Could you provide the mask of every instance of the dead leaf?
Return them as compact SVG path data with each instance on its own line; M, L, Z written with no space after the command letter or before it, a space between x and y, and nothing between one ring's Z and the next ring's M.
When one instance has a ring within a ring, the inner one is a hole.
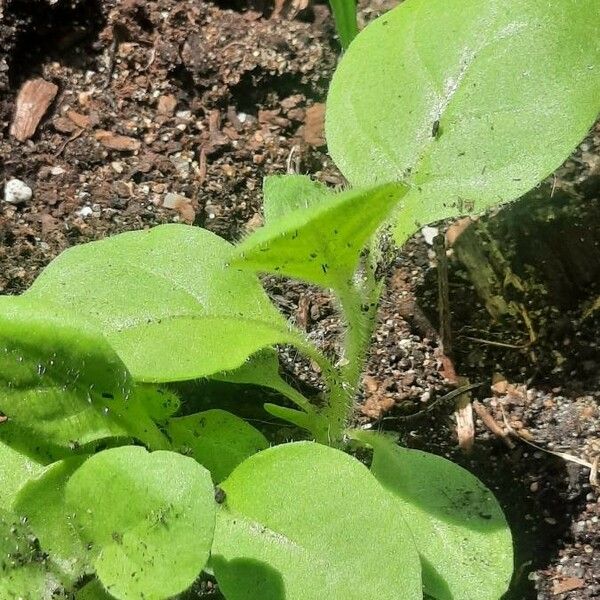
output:
M42 118L55 98L58 91L58 86L41 78L25 81L18 94L15 111L10 129L10 134L18 140L22 142L33 136Z

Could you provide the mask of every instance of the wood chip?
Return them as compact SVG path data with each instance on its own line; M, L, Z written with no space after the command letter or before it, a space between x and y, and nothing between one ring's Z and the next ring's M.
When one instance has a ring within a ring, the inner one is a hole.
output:
M22 142L28 139L34 135L41 120L56 96L58 91L58 86L41 78L25 81L18 94L15 111L10 129L10 134L18 140Z
M67 116L77 127L85 129L91 126L92 122L90 117L77 112L72 110L67 111Z
M141 142L134 138L115 134L109 131L103 130L98 130L95 135L96 139L106 148L119 151L133 151L138 150L141 146Z
M303 137L306 143L314 147L321 147L325 145L324 127L325 117L325 104L321 103L317 103L306 109L305 124L304 123Z
M449 226L446 232L446 239L448 246L452 247L456 241L460 236L474 221L471 217L465 217L456 221Z
M515 445L513 441L509 438L508 432L503 429L495 420L492 415L488 412L485 406L477 401L473 401L473 408L478 416L486 427L495 435L504 442L509 449L514 449Z
M572 591L584 587L585 583L583 579L572 577L570 577L565 579L553 581L553 595L558 595Z

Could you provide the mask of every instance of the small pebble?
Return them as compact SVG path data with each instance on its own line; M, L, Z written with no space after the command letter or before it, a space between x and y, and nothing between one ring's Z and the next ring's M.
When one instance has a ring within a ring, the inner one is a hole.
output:
M32 189L24 182L18 179L11 179L5 184L4 191L4 201L11 204L17 205L25 203L31 199L33 194Z
M93 214L93 210L92 208L88 206L84 206L79 210L77 212L78 215L85 219Z

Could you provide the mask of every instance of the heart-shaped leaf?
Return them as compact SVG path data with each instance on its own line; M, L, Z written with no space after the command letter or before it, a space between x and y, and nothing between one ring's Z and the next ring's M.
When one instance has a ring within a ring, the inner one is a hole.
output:
M0 409L8 418L8 422L0 424L0 436L4 441L46 461L102 439L134 436L154 448L167 447L167 441L146 413L132 392L133 382L124 364L105 340L80 321L63 325L64 313L40 313L25 297L1 297L0 334Z
M441 457L432 454L400 447L384 436L358 430L351 436L372 446L374 453L371 471L379 481L396 499L398 509L409 525L422 560L424 590L438 600L498 600L508 588L513 570L513 551L511 534L501 508L491 492L473 475L461 467Z
M189 454L210 471L214 482L218 483L227 477L236 466L253 454L269 447L269 443L262 433L242 419L229 412L218 409L213 409L183 417L171 419L168 424L168 433L171 438L174 449L185 454Z
M212 563L220 588L229 600L321 600L325 598L349 600L414 600L422 598L419 560L406 525L394 507L395 502L360 462L343 452L311 442L300 442L275 447L254 455L238 466L221 486L227 497L218 512Z
M255 231L238 246L233 263L242 268L288 276L336 289L347 289L359 263L360 254L370 238L386 219L408 189L400 184L388 184L378 187L344 192L334 195L326 202L315 203L303 209L294 211Z
M120 600L143 598L150 600L162 600L183 591L193 583L208 559L212 541L215 522L214 490L209 472L191 458L172 452L161 451L149 453L141 447L128 446L104 451L91 457L71 477L66 486L66 499L83 542L91 547L92 561L99 579L111 595Z
M480 211L491 205L515 199L557 168L589 130L600 110L600 55L598 3L575 0L508 2L501 0L408 0L370 24L359 34L345 54L333 78L327 102L326 128L329 150L337 166L353 185L369 185L402 179L413 186L398 214L397 236L399 243L424 224L443 218Z
M151 382L173 381L197 378L240 366L249 355L266 346L294 341L294 337L285 321L268 299L255 276L226 266L232 248L229 243L209 231L196 227L170 224L143 231L129 232L100 241L73 247L64 252L45 269L25 295L40 306L58 305L99 328L125 363L136 380Z
M13 511L25 520L39 541L41 548L53 561L72 584L85 573L88 566L88 556L70 520L65 503L65 487L71 475L82 464L86 457L80 456L57 462L49 466L34 479L30 480L20 491L13 506Z

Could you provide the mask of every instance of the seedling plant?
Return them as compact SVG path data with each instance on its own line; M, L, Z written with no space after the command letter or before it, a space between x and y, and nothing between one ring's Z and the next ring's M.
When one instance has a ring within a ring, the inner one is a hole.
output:
M420 227L435 220L475 212L520 196L557 167L586 134L598 111L600 65L597 33L600 5L592 1L409 0L369 25L351 44L333 78L327 102L327 137L331 154L351 186L338 192L300 175L267 177L264 187L264 225L235 246L202 228L172 224L128 233L71 248L54 260L23 295L0 298L0 476L0 597L37 600L73 596L79 600L162 600L183 594L204 571L214 576L227 599L352 600L381 599L496 600L507 590L513 568L512 539L505 518L492 493L467 471L440 457L402 447L381 434L349 428L350 419L384 283L378 274L380 238L390 227L399 245ZM328 356L276 310L259 284L259 272L294 278L334 291L345 328L340 356ZM220 408L193 413L168 384L200 379L272 388L289 402L264 404L265 411L295 426L299 441L275 445L247 421ZM280 376L275 346L291 345L318 366L325 388L320 398L309 398ZM373 449L369 468L345 450L352 445Z

